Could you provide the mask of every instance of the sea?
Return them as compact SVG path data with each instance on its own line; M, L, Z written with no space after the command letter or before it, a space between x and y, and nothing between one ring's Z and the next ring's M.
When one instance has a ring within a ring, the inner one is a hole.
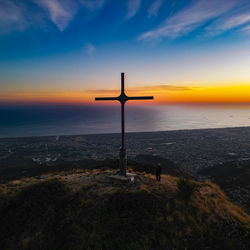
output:
M112 106L102 105L35 105L0 105L0 138L15 137L45 136L64 135L96 134L113 133L118 133L121 129L121 112L119 105ZM250 106L208 105L156 105L146 106L142 105L138 106L126 104L125 115L125 127L127 132L140 132L161 131L193 129L236 127L250 126Z

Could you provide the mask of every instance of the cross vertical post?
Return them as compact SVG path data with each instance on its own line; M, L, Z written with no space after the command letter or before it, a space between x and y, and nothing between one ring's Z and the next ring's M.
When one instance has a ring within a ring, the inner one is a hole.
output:
M121 123L122 141L120 151L119 163L120 167L120 174L126 176L127 166L127 152L125 146L125 103L121 103Z
M125 93L124 88L124 72L122 72L121 75L121 93Z
M117 97L103 97L95 98L96 101L108 101L112 100L119 101L121 104L121 146L119 155L120 157L120 163L119 161L120 169L120 175L126 176L127 172L127 154L125 146L125 103L129 100L144 100L153 99L153 96L146 96L132 97L128 97L125 93L124 73L122 71L121 76L121 94Z
M122 144L121 148L124 149L125 147L125 101L123 102L121 102L121 124L122 140ZM121 73L121 94L124 94L125 96L124 89L124 73Z

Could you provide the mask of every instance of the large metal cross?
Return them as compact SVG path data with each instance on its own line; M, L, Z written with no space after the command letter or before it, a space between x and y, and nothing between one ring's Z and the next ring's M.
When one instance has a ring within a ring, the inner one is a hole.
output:
M125 103L129 100L142 100L153 99L153 96L145 96L133 97L129 97L125 94L124 87L124 73L121 73L121 94L117 97L105 97L95 98L96 101L107 101L112 100L119 101L121 104L121 135L122 135L121 139L122 139L120 151L120 175L122 175L126 176L127 170L127 156L125 146L125 109L124 111Z

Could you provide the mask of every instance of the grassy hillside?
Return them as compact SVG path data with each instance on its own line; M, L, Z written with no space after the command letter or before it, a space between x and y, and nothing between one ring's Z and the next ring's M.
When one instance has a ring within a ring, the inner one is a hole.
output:
M220 187L227 195L230 199L239 204L250 214L250 181L249 183L250 177L250 160L238 160L234 161L226 162L222 164L207 168L203 169L199 171L199 175L211 179L215 183L220 186Z
M140 175L134 182L122 182L110 178L111 172L94 170L89 171L75 170L42 176L39 178L23 178L5 183L0 185L1 198L0 203L0 241L1 249L123 249L250 249L250 216L237 206L228 201L222 191L216 186L210 182L200 183L191 181L198 189L189 199L185 199L184 193L177 188L180 178L164 175L160 184L155 181L153 176L145 173Z

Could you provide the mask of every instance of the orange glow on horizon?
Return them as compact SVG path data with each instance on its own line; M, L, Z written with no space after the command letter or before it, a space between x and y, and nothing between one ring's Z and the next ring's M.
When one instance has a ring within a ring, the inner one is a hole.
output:
M126 93L130 96L153 95L155 100L151 101L138 101L132 103L139 104L201 104L221 104L230 103L235 104L246 103L250 103L250 85L213 86L205 86L201 87L187 86L165 85L158 85L156 86L134 87L127 89ZM95 102L94 97L111 96L119 96L119 90L86 90L77 92L73 91L62 91L54 92L56 91L44 92L39 91L37 92L9 92L0 94L0 102L4 102L9 103L14 102L37 103L52 103L71 104L112 105L116 102Z

